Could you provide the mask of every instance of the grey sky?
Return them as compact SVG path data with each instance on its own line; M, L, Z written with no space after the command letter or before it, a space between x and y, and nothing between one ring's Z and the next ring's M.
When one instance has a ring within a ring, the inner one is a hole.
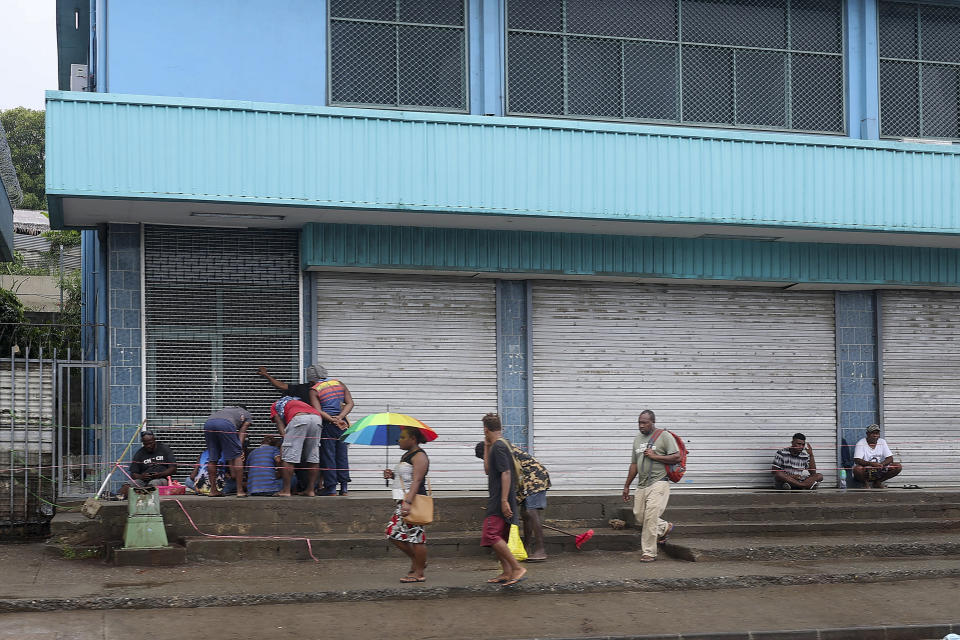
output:
M0 110L21 106L36 109L44 109L44 92L49 89L57 89L57 69L55 0L0 0L0 23L3 33L0 39Z

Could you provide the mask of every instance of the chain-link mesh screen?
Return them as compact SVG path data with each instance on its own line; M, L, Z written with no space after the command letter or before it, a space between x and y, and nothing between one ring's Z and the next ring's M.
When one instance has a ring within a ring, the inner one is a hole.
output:
M147 226L144 230L145 385L148 423L159 439L171 447L180 462L179 473L188 474L204 447L202 426L209 414L225 406L244 402L253 414L252 443L257 444L261 435L275 431L269 417L270 404L280 396L256 373L258 366L264 366L279 379L294 383L300 378L300 274L297 233L283 230L229 230ZM251 276L250 263L258 265Z
M921 3L881 2L879 6L880 90L880 135L892 137L960 138L960 33L960 7L934 5Z
M426 108L459 111L467 111L465 0L330 0L330 84L331 102L335 104Z
M507 41L508 113L520 115L544 115L726 125L843 133L843 4L838 0L554 0L507 0Z

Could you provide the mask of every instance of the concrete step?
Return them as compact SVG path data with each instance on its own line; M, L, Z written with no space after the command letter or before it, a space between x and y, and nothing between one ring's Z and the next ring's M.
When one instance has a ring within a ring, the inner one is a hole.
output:
M889 525L900 531L911 528L902 522L915 518L922 522L956 521L960 516L960 491L819 491L811 492L757 491L693 491L677 490L672 493L666 517L691 534L735 535L756 530L786 531L814 526L820 531L855 529ZM161 504L168 540L201 535L381 535L394 507L388 493L325 498L226 497L217 499L195 496L162 499ZM612 517L633 524L633 512L620 495L557 494L550 493L546 521L571 532L607 528ZM85 506L89 520L76 513L58 513L50 525L56 535L69 539L69 544L90 545L121 539L128 511L126 502L99 501ZM435 495L435 522L429 529L435 534L446 532L479 531L487 498L479 492L439 493Z
M852 536L809 535L804 538L797 536L739 537L735 538L691 537L672 535L670 540L663 548L668 555L680 559L698 562L727 561L779 561L816 560L828 558L847 559L865 557L943 557L960 556L960 539L953 533L912 533L900 536L869 534Z
M382 534L393 510L393 501L388 497L287 498L257 497L243 498L229 497L217 499L185 495L175 500L167 498L160 502L168 539L201 534L226 535L273 535ZM434 532L478 531L485 515L486 498L478 495L442 497L435 499L435 521L429 529ZM616 506L609 506L592 496L563 496L550 503L550 513L564 514L562 522L574 528L605 527L615 514ZM127 514L127 502L99 502L94 517L87 525L89 539L116 539L121 537ZM64 528L73 526L74 518L64 521Z
M858 505L838 504L782 505L778 506L766 505L723 506L713 507L681 506L669 505L663 517L669 521L705 523L710 522L770 522L804 520L809 521L849 520L868 521L891 519L922 518L960 518L960 503L906 504L875 503Z
M841 504L854 505L877 504L905 504L960 503L960 488L928 489L899 489L895 483L891 483L891 488L882 490L862 489L843 490L824 488L813 491L782 491L773 489L747 490L742 489L694 490L685 490L680 486L671 487L670 506L678 506L722 507L771 505L778 506L797 504L818 504L822 505Z
M914 518L910 519L889 519L868 521L850 520L834 520L812 521L803 520L766 522L691 523L676 521L673 535L722 537L727 536L749 536L760 537L777 535L795 537L800 541L809 537L812 533L825 534L848 532L862 533L880 529L889 532L943 532L960 530L960 519Z
M402 557L402 553L382 535L343 535L279 536L275 538L227 538L186 536L179 541L186 547L187 562L198 562L250 560L311 560L311 552L316 559ZM633 551L639 549L639 536L636 531L601 529L578 551L574 537L557 534L544 536L548 555L582 551ZM480 546L480 529L463 532L426 532L429 557L481 557L491 555L490 550Z
M50 526L50 532L52 537L71 536L83 531L90 526L90 519L78 512L59 511L51 521Z

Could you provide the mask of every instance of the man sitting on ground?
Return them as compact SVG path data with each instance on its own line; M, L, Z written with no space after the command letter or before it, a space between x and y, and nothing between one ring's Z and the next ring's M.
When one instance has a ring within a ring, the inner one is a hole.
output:
M823 474L817 473L811 444L807 443L805 435L801 433L794 433L790 447L779 449L775 454L771 470L775 481L776 488L785 490L796 489L815 489L823 479Z
M142 447L135 452L129 468L129 473L134 486L141 487L151 486L155 487L168 485L170 478L176 470L177 466L175 456L168 446L157 442L155 435L151 432L145 430L141 435ZM127 483L120 488L119 495L126 499L131 484Z
M280 448L281 440L279 436L273 435L265 435L260 446L251 451L247 459L247 490L250 495L259 496L271 496L281 491L282 487L281 471L282 465Z
M875 423L866 428L866 437L859 440L855 446L853 474L856 479L864 483L866 488L885 488L884 481L894 477L902 471L902 465L893 461L893 455L886 442L880 435L881 428Z
M194 466L192 472L184 482L187 488L192 490L199 495L209 495L211 484L209 478L209 470L208 465L209 455L209 451L205 449L201 454ZM216 468L216 484L219 490L224 493L225 476L227 467L226 462L221 455Z

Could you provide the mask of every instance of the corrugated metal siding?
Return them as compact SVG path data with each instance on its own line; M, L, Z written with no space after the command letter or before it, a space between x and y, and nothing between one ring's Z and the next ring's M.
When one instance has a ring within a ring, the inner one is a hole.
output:
M770 467L775 449L788 445L793 432L805 433L828 485L834 483L836 451L836 384L833 293L711 287L674 287L566 282L534 282L533 297L534 455L549 468L555 488L621 490L627 473L638 413L647 407L657 413L657 425L682 435L691 453L683 486L702 488L729 486L772 487Z
M834 229L958 232L960 192L953 177L960 172L960 151L888 142L865 142L817 136L731 132L648 126L275 105L242 102L49 92L47 106L47 194L140 197L322 206L491 213L629 220L777 225Z
M903 463L904 471L891 482L934 486L956 486L957 480L952 472L960 463L960 294L947 292L899 292L884 292L881 299L884 433L895 459Z
M960 284L960 250L917 247L770 242L723 239L673 238L485 230L309 223L301 234L303 268L326 267L434 270L505 273L652 277L758 281L924 285L931 286L952 286Z
M496 301L493 281L345 273L317 275L318 323L319 340L318 361L326 366L331 376L342 380L350 389L356 405L350 417L353 422L366 415L388 410L413 415L438 431L439 439L424 446L431 459L430 479L434 489L485 489L486 482L481 461L474 458L473 445L483 438L481 419L486 412L497 410ZM351 489L384 489L382 473L388 455L384 447L356 445L350 447ZM402 452L395 446L388 448L391 468L396 464Z

